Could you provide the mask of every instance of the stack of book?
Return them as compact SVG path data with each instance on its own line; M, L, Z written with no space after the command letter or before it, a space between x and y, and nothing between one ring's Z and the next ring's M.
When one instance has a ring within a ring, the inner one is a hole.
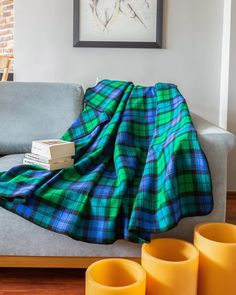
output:
M31 153L26 153L22 164L31 165L37 165L47 170L52 170L50 171L66 168L74 164L73 156L75 155L75 147L73 142L69 142L57 139L51 139L47 140L32 141L32 146Z

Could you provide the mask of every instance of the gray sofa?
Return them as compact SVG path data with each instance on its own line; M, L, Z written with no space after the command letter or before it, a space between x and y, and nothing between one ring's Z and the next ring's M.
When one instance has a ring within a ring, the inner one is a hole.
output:
M5 82L0 84L0 171L5 171L14 166L22 163L23 154L29 151L33 139L57 138L69 127L71 123L79 114L83 107L83 90L80 85L57 83L27 83ZM118 241L112 245L96 245L75 241L70 238L41 228L5 210L0 207L0 266L26 266L26 264L14 264L12 258L26 257L71 257L75 259L79 257L87 258L92 257L140 257L140 246L129 242ZM198 132L200 141L208 159L213 180L214 206L213 212L207 216L186 218L182 220L176 228L157 236L174 237L188 240L192 240L193 228L196 223L208 221L224 221L226 208L226 177L227 157L228 153L235 145L235 137L230 133L215 126L196 115L192 114L194 124ZM31 265L29 261L27 266L56 266L60 264L35 263ZM86 260L88 264L90 260Z

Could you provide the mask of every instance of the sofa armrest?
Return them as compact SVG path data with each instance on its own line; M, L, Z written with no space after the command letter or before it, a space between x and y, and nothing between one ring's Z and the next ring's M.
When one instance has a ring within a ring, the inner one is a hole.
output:
M197 131L199 140L204 151L209 164L209 166L211 173L213 191L214 203L214 209L210 215L205 218L215 222L224 222L226 214L226 201L227 179L227 159L229 151L235 147L236 143L236 137L231 133L213 124L197 115L192 112L192 120L195 127Z
M193 123L196 129L198 134L199 140L205 142L212 143L219 148L229 151L233 149L236 145L236 136L235 136L231 133L213 124L199 116L193 113L191 113Z

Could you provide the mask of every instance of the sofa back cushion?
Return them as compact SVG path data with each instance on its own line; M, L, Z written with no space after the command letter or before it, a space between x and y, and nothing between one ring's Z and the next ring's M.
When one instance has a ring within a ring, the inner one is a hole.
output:
M55 138L59 138L66 130L80 113L83 107L83 90L81 86L76 84L58 83L35 83L13 82L2 82L0 85L0 155L9 154L30 152L32 140Z

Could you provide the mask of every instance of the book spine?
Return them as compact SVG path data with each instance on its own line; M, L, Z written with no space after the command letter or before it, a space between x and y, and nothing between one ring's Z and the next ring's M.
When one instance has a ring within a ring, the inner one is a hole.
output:
M35 154L34 155L30 154L25 154L25 158L28 159L35 161L41 162L46 164L50 164L49 163L50 160L47 159Z
M23 164L30 165L37 165L47 170L51 169L50 168L50 165L48 164L43 163L36 161L24 158L23 163Z

